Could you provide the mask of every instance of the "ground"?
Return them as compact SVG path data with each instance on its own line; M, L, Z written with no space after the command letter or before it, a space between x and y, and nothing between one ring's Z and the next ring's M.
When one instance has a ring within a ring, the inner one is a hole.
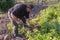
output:
M0 40L4 37L4 33L5 35L7 30L7 25L9 21L7 14L0 14Z

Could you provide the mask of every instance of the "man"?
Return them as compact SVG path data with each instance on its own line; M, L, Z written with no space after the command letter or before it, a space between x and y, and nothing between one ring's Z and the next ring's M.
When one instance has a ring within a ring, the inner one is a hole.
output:
M31 4L16 4L15 6L10 9L9 8L8 15L10 20L14 26L14 36L19 36L18 33L18 26L19 22L18 19L23 20L21 21L25 24L24 25L26 24L26 19L30 18L29 17L29 14L32 10L34 6Z

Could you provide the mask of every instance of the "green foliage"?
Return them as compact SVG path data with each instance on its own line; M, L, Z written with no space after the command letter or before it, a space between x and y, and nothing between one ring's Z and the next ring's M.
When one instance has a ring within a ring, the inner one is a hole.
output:
M18 29L19 34L23 34L24 32L24 28L22 27L21 29L20 25Z
M41 26L40 30L37 31L39 32L35 32L35 31L31 33L30 32L26 34L29 39L30 40L60 40L60 3L53 6L49 6L48 8L41 11L40 12L41 14L37 16L37 18L31 20L30 23L31 24L37 24Z
M30 24L33 25L37 24L41 26L41 28L39 30L35 29L33 29L33 32L27 31L26 36L29 40L60 40L60 3L58 4L57 4L53 6L49 6L48 8L41 11L39 12L42 14L38 15L35 19L30 20ZM21 32L18 33L23 33L24 32L24 28L19 28L17 29ZM10 24L9 26L10 28L12 24ZM12 28L11 27L11 29L12 29ZM22 29L22 30L21 31L21 29Z
M14 2L16 1L12 0L1 0L0 2L0 6L1 10L6 11L7 10L15 4Z
M10 23L7 25L10 32L13 33L14 27L15 26L11 23ZM19 26L18 30L19 34L23 34L24 32L24 28L22 28Z
M13 28L14 28L12 24L13 23L10 23L7 25L10 32L12 33L13 32Z
M1 14L4 12L0 11L0 15Z
M26 3L36 4L36 1L34 0L25 0L25 4Z

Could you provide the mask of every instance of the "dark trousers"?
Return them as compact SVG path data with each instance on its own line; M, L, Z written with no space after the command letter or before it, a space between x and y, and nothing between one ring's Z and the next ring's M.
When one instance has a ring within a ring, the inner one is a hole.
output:
M11 14L12 13L8 12L8 16L11 22L14 26L14 35L17 36L18 34L18 25L15 20L12 19ZM26 24L26 20L23 16L21 19L22 20L24 24Z

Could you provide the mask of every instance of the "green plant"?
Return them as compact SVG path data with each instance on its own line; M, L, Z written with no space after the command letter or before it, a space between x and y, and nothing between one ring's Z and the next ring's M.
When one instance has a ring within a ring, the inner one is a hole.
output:
M8 26L8 29L12 34L14 30L14 25L11 23L10 23L6 26ZM19 34L23 34L24 32L24 28L21 28L19 25L18 30Z
M15 4L15 1L13 0L1 0L0 2L0 6L1 10L6 11Z
M44 10L40 11L41 14L37 16L35 19L33 19L30 21L30 24L33 24L34 25L36 23L36 24L39 24L41 26L40 30L36 31L37 29L36 29L34 32L31 33L31 32L27 32L27 34L26 34L29 39L29 40L60 40L60 3L53 6L50 6L47 9L44 9ZM35 31L36 31L36 32Z

